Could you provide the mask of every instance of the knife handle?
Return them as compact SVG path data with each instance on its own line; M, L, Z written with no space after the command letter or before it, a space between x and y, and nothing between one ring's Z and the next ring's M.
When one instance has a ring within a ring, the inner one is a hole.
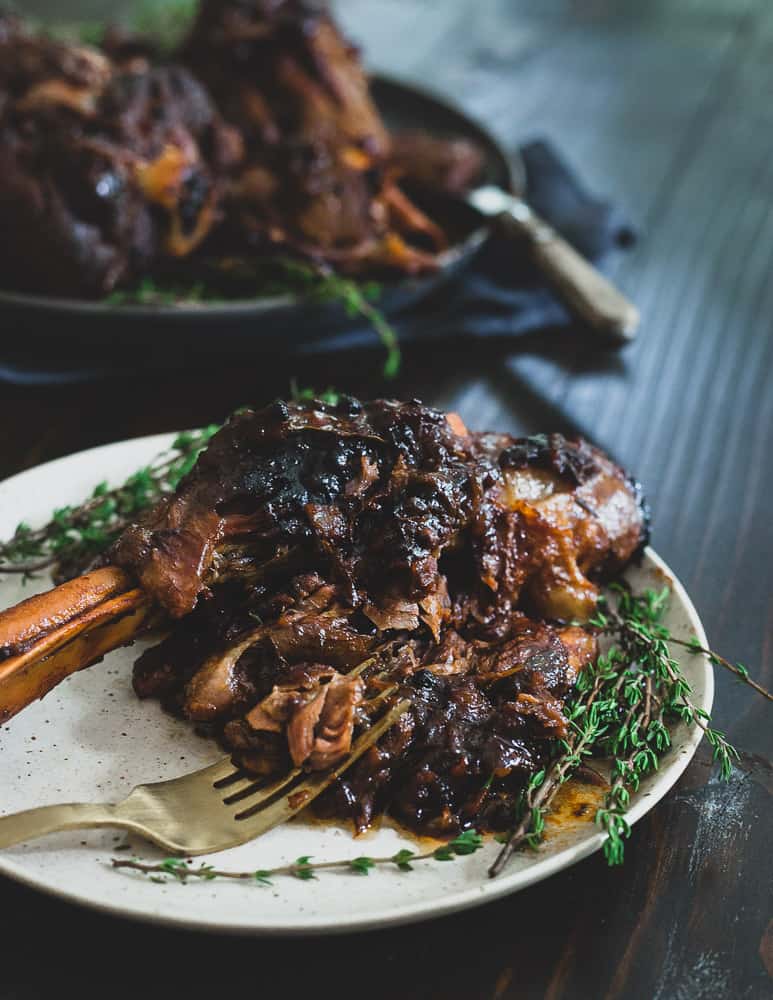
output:
M619 343L628 343L634 338L640 319L639 310L589 262L553 229L531 211L526 216L508 213L518 229L531 239L535 262L565 303L578 318L594 330Z

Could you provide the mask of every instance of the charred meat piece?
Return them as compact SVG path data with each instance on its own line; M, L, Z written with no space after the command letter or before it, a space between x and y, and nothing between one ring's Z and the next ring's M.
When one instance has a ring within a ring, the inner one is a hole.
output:
M159 659L157 686L184 717L207 721L244 767L259 774L276 774L291 766L328 767L347 752L358 726L366 726L387 677L412 690L416 705L328 798L327 808L363 827L386 808L416 828L441 835L475 822L494 826L512 812L513 796L566 727L563 702L579 670L596 655L594 636L578 626L555 628L523 616L521 606L551 618L584 618L595 606L598 576L621 568L644 541L645 521L637 492L622 472L595 448L554 435L524 439L469 433L460 421L418 404L344 399L337 405L278 402L261 411L241 413L219 434L175 496L122 537L111 556L180 621L173 630L189 633L192 621L227 587L242 586L241 619L209 617L205 659L196 651L171 666ZM149 653L139 662L135 683L139 694L154 693L147 672ZM357 684L344 684L347 672L372 656L376 665Z
M311 142L338 136L341 141L383 156L389 145L388 135L368 92L368 84L355 48L342 37L324 4L302 0L202 0L195 23L181 53L184 60L208 86L228 118L242 124L250 148L279 145L286 134Z
M45 36L32 36L20 19L11 15L0 13L0 89L9 100L21 100L33 105L38 100L43 101L47 91L52 100L57 93L62 104L67 103L76 110L88 111L91 100L107 83L111 75L111 65L104 55L90 46L66 45Z
M356 830L365 830L385 810L416 831L442 837L472 825L493 830L507 824L525 779L547 759L556 740L566 736L565 701L580 670L597 655L595 636L578 627L555 627L515 613L507 637L487 642L475 637L474 622L466 633L447 628L439 644L426 628L397 636L385 650L381 634L369 668L354 675L323 662L301 660L303 649L286 647L284 657L268 647L239 663L238 686L250 692L247 701L231 702L227 710L208 716L213 732L247 772L274 778L294 767L325 771L348 753L353 739L377 719L386 687L396 682L414 704L406 715L319 803L321 815L352 821ZM172 674L183 716L201 718L189 706L193 686L185 660L179 660ZM144 656L135 669L135 686L148 683ZM267 622L264 635L270 635L273 625Z
M27 35L18 25L5 23L0 30L0 171L4 179L0 194L0 227L14 237L3 242L0 258L5 283L18 289L67 295L93 296L105 294L121 283L152 270L160 259L186 256L201 243L216 221L224 174L242 153L240 136L222 123L205 91L186 70L176 67L120 69L98 50Z

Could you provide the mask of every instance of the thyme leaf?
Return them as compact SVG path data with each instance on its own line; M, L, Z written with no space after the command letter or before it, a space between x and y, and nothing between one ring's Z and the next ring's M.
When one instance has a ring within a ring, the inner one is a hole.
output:
M293 377L290 381L290 392L292 400L297 402L319 400L333 406L337 406L342 395L332 387L319 391L311 387L299 387L297 380Z

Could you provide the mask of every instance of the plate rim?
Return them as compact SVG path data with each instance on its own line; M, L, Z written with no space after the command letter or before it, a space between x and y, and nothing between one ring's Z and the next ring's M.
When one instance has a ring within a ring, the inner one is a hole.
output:
M154 925L221 934L272 937L324 936L350 933L419 922L470 909L515 893L581 861L600 850L605 838L602 831L508 876L482 880L480 884L458 890L442 898L408 904L397 909L371 912L367 917L353 916L325 924L322 918L258 925L239 920L230 922L201 919L148 910L133 902L114 903L92 899L73 890L51 884L45 877L32 874L21 864L8 859L0 851L0 874L46 895L99 912ZM659 781L646 797L639 797L625 816L632 826L658 804L679 780L695 754L704 735L698 726L693 726L688 731L684 744L659 774ZM45 470L51 472L75 459L98 458L100 454L120 448L129 451L132 447L147 446L149 458L153 447L159 452L169 448L177 432L163 432L158 434L140 436L81 450L22 471L0 482L0 499L5 489L16 486L26 478ZM650 564L670 580L674 595L683 607L692 629L703 646L708 647L707 635L699 615L683 584L661 556L648 545L642 554L642 565ZM710 713L713 705L715 689L714 673L708 658L702 654L705 690L699 707Z

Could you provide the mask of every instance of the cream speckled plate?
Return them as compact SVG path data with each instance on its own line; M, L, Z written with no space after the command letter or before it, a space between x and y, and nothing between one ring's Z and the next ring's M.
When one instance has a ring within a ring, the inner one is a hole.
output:
M474 855L446 863L425 862L408 874L386 867L363 877L350 874L322 874L314 883L278 878L271 888L235 883L152 884L141 876L112 871L108 862L123 834L106 830L61 833L0 853L0 873L61 897L125 916L215 931L269 934L335 933L424 919L483 903L533 884L597 851L604 839L591 822L564 823L537 854L520 854L501 877L490 881L485 872L499 846L492 842ZM61 801L118 800L138 783L176 777L222 757L216 745L197 737L189 726L165 715L156 703L138 701L130 688L131 667L140 645L114 652L98 665L71 678L0 729L0 814ZM171 435L159 435L90 450L32 469L0 484L0 538L10 535L18 522L44 523L54 506L79 502L101 479L118 482L170 444ZM297 822L274 830L257 841L217 855L218 866L235 869L269 868L308 853L318 860L389 854L415 844L387 826L356 840L346 829ZM700 741L700 731L679 725L673 729L673 746L657 773L645 780L632 802L628 819L634 823L658 802L682 773ZM627 572L633 587L662 586L664 576L672 582L673 596L666 623L677 637L706 639L700 620L684 589L654 552L648 550L641 566ZM706 659L688 654L682 664L699 706L710 712L713 698L713 675ZM12 578L0 579L0 607L8 606L35 591ZM162 857L155 849L137 840L131 850L149 859Z

